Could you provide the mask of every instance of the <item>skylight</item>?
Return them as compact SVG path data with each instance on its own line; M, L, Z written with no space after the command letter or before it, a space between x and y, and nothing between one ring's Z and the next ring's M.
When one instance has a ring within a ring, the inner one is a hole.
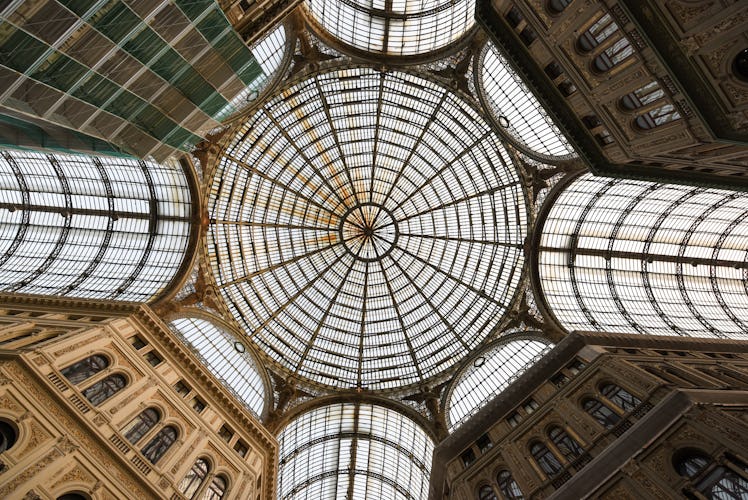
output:
M402 72L380 72L366 67L332 70L293 84L270 100L239 129L220 162L210 194L209 257L226 304L250 337L277 365L312 382L338 388L392 389L425 381L450 368L490 333L509 305L521 275L526 220L522 190L513 166L505 162L503 145L480 113L450 90L420 76Z
M455 384L449 395L447 411L449 428L451 432L464 422L486 404L494 398L541 357L554 346L541 337L529 338L530 337L503 341L478 356L459 374Z
M481 55L481 69L479 74L487 106L492 113L499 127L506 132L509 137L527 151L537 153L547 158L563 158L576 155L563 135L547 114L531 91L511 68L508 62L493 43L487 43Z
M418 424L402 414L387 408L368 404L339 403L311 410L294 419L279 435L279 499L393 499L413 500L426 498L434 443Z
M263 413L265 402L265 389L263 381L258 369L243 343L234 337L227 331L218 327L211 322L201 318L188 317L176 319L170 322L170 326L180 334L189 346L193 348L218 380L222 383L259 418Z
M324 29L344 43L358 49L379 54L402 56L423 54L438 50L457 40L474 25L475 0L396 0L392 1L378 0L307 0L305 4L312 16Z
M191 207L190 194L184 172L178 165L164 165L127 158L50 153L21 150L0 151L0 290L10 292L147 302L168 286L182 264L189 240Z
M629 180L599 178L586 174L568 185L555 200L543 224L539 260L539 271L544 298L555 316L568 331L580 330L743 339L748 338L748 306L746 302L746 242L748 238L748 198L745 194L713 189Z

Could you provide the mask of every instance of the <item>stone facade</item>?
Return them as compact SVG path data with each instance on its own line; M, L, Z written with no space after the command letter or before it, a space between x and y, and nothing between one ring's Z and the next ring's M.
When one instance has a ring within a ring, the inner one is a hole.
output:
M147 306L123 305L107 319L105 305L78 301L79 315L61 312L74 301L43 301L4 297L1 321L5 348L0 355L0 420L16 431L16 442L0 455L3 470L0 474L0 496L4 498L56 498L63 493L76 492L93 499L126 498L182 498L180 484L200 457L209 463L208 475L199 488L202 492L218 475L227 482L225 498L261 499L274 497L277 442L247 410L238 404L184 346L180 344ZM125 376L126 386L97 405L86 399L86 389L114 374ZM106 367L82 381L68 380L62 370L95 354L109 360ZM168 425L177 430L177 439L154 463L143 453L147 443ZM127 439L124 434L132 421L148 408L157 410L160 420L137 439ZM189 391L182 395L173 388L180 381Z

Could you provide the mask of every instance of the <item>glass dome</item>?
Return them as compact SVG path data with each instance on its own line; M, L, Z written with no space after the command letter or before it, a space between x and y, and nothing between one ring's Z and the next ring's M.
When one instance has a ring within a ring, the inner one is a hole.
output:
M500 141L482 115L452 91L418 75L361 68L335 69L293 84L265 103L237 132L220 161L210 194L209 257L221 292L229 308L251 338L277 365L307 380L335 388L393 389L423 382L447 370L482 341L502 317L515 292L522 270L526 220L524 196L517 175Z

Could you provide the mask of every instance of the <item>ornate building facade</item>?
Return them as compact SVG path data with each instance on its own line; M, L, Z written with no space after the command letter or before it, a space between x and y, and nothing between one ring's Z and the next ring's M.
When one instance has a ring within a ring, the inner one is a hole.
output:
M322 0L266 1L0 1L0 70L8 84L0 97L2 142L0 198L0 496L9 498L356 499L642 498L739 498L748 494L745 406L748 402L748 252L748 5L728 0L585 1L581 0L388 2Z

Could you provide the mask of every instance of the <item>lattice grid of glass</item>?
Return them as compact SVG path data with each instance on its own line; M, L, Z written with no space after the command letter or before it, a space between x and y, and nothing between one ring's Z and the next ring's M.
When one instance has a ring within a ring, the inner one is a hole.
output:
M448 424L450 432L458 427L495 397L554 346L542 338L536 339L520 339L504 342L475 358L470 366L461 373L450 394L447 405Z
M280 453L278 498L283 499L320 499L374 498L414 500L427 498L432 455L434 446L431 439L420 426L400 413L383 407L366 404L340 403L311 410L294 419L279 435Z
M209 256L220 290L229 308L263 352L297 375L334 387L394 388L422 381L446 370L485 339L505 311L521 276L526 219L521 185L500 141L480 114L450 91L420 77L400 72L381 73L367 67L331 71L293 85L268 102L240 129L220 162L210 194Z
M553 205L543 226L539 257L539 270L544 296L555 316L566 329L744 339L748 338L748 223L748 198L745 194L713 189L635 181L596 178L588 174L574 181L560 195Z
M395 55L411 55L427 53L444 47L457 40L474 25L475 0L397 0L390 2L379 0L307 0L306 5L313 16L324 29L343 42L356 48L380 54Z
M189 240L191 203L187 181L182 168L125 158L97 157L6 150L0 153L0 291L146 302L163 290L172 280L183 261Z
M244 403L257 417L261 416L264 408L265 398L265 389L263 380L254 361L246 351L246 347L227 331L220 329L209 321L199 318L181 318L171 321L170 326L180 333L189 345L196 350L214 376L233 392L239 401Z
M255 59L262 69L261 74L254 80L227 105L219 114L216 119L221 120L230 115L241 110L249 103L255 100L275 76L284 58L286 37L284 25L280 25L252 47L251 52Z
M483 94L487 100L488 108L492 111L500 126L516 140L533 151L549 157L563 157L576 155L572 147L542 107L532 92L516 73L512 70L508 62L495 45L489 42L483 50L480 76L482 83Z

